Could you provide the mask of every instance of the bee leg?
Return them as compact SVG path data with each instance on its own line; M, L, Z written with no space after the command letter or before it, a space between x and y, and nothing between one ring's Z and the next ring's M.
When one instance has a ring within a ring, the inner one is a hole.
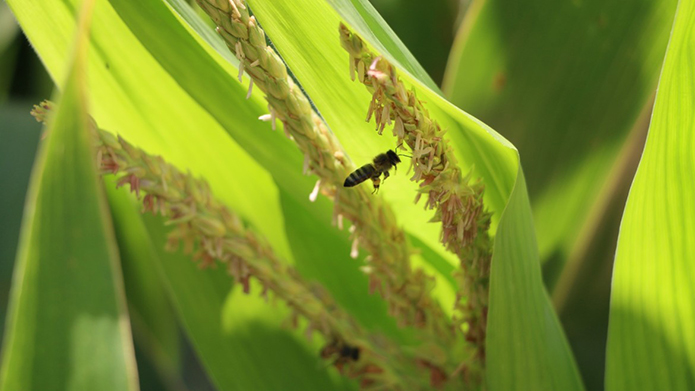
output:
M384 182L390 175L388 171L386 171L383 173L384 179L383 177Z
M375 177L377 178L372 178L374 189L375 190L371 193L374 194L378 193L381 181L379 177Z

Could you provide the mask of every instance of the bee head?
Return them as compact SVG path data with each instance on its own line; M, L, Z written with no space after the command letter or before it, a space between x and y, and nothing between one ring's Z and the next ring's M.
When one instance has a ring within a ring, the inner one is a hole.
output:
M396 164L401 162L400 158L398 156L395 151L389 150L388 150L386 154L391 164L395 166Z

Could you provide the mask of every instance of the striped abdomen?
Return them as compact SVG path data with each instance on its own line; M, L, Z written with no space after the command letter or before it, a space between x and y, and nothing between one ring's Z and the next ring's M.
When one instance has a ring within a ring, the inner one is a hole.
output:
M344 183L344 187L351 187L359 184L372 177L376 170L372 164L366 164L355 171L349 175L346 179Z

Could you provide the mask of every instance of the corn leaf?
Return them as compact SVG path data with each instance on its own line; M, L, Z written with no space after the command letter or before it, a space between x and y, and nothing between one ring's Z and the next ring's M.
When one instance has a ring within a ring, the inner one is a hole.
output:
M604 358L610 289L610 273L620 216L645 135L654 92L677 1L611 3L602 1L562 2L538 0L523 4L504 0L474 1L459 31L451 52L443 87L451 101L486 122L510 140L519 150L529 188L545 281L566 330L588 389L603 387Z
M137 390L137 376L117 252L95 166L88 118L85 81L87 40L92 1L86 1L79 27L77 44L56 112L46 127L47 138L42 143L32 175L26 206L12 292L11 308L4 343L0 388L6 390Z
M692 149L695 144L695 117L692 109L695 102L695 87L693 75L695 44L695 1L680 0L662 71L646 144L628 199L621 226L614 268L607 353L606 390L693 390L695 385L695 299L693 254L695 254L695 208L693 183L695 179L695 156Z
M537 230L541 260L557 257L562 265L573 253L585 250L588 238L595 233L622 172L614 170L622 165L620 150L630 148L628 135L637 126L641 113L650 106L677 1L610 3L602 1L564 2L538 0L530 3L501 0L475 1L460 28L450 56L443 86L446 95L453 103L481 119L510 139L519 150L528 182Z
M154 253L150 242L143 240L143 233L138 230L135 223L127 224L128 218L121 218L121 210L125 207L130 206L129 200L124 191L116 189L116 182L110 177L104 181L106 188L122 265L128 308L136 344L154 366L165 384L183 384L182 368L183 360L182 354L183 348L179 324L168 294L160 277L160 273L152 259L158 255ZM113 196L113 192L124 193L121 198ZM126 202L126 206L120 204Z

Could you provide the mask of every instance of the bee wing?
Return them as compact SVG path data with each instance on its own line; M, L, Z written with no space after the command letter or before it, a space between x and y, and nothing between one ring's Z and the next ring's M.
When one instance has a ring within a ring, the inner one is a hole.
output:
M359 184L370 178L374 173L376 171L375 167L371 164L366 164L355 171L349 175L346 179L344 183L344 187L351 187Z

